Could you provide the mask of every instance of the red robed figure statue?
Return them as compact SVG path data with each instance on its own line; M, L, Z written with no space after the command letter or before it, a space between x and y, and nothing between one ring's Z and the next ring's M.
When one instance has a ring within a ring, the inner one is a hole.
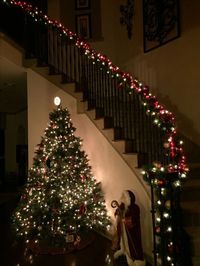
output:
M117 239L115 244L115 249L114 258L117 259L118 257L123 255L126 256L126 259L129 266L134 266L145 265L142 245L141 236L140 214L140 210L139 206L135 202L135 196L133 192L129 190L127 190L122 193L121 201L120 205L116 200L112 201L111 205L113 208L117 208L115 212L117 227Z

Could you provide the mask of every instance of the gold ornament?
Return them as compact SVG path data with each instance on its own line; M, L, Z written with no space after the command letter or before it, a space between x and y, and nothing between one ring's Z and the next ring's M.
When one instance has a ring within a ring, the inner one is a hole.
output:
M170 209L171 205L170 199L169 201L168 199L165 203L165 207L168 209Z

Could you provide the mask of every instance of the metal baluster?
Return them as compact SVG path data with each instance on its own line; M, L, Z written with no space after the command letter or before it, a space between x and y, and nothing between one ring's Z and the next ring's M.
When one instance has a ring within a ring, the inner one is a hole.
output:
M72 42L73 41L69 40L69 80L71 83L72 79L72 73L73 69L72 64Z
M73 56L74 54L73 58L73 62L74 70L73 69L74 74L73 79L74 77L74 81L77 85L77 49L75 45L73 45L73 50L74 52Z

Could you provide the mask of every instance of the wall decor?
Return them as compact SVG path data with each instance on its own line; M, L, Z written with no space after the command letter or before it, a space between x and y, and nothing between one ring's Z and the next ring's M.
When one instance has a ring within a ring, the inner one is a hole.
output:
M76 8L77 10L82 9L89 9L90 7L90 0L75 0L76 2Z
M121 15L120 20L121 25L125 25L127 29L128 38L131 39L132 35L133 22L134 8L134 0L127 0L127 4L125 5L120 5L120 11Z
M79 37L81 37L85 39L87 39L91 38L91 23L90 14L83 14L81 15L77 15L76 18L76 31Z
M143 28L144 48L144 52L147 52L171 41L179 37L180 35L179 7L179 0L158 0L160 1L154 0L151 1L147 0L143 0Z

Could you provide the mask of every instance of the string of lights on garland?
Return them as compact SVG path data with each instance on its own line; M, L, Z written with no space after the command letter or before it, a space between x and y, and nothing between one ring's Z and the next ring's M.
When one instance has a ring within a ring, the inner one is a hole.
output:
M157 100L156 96L152 95L148 87L144 85L135 78L129 73L121 71L118 67L114 65L110 59L106 56L96 52L86 41L78 37L77 35L55 20L51 20L48 16L43 14L37 7L33 8L32 5L26 3L21 1L3 0L3 2L11 4L17 6L21 7L24 11L29 13L36 21L42 21L46 24L52 25L58 29L61 34L65 35L74 41L75 45L79 48L91 59L95 62L101 63L103 66L108 68L108 74L112 74L113 77L117 77L118 81L119 87L126 87L126 88L130 94L134 90L142 96L143 103L146 108L146 114L154 116L154 123L163 130L166 134L166 142L163 146L169 149L169 154L173 161L173 159L178 156L179 160L177 165L170 165L170 167L164 170L170 172L175 171L180 173L180 178L185 178L187 173L188 169L185 162L185 158L182 146L183 142L181 140L178 144L175 140L176 132L176 124L174 115L166 109Z
M148 86L144 85L129 73L121 71L108 57L97 52L92 48L90 47L89 43L75 34L56 20L52 20L48 16L43 14L39 9L25 2L21 1L3 0L5 3L20 7L37 21L43 22L45 24L55 27L61 35L65 36L73 42L88 59L92 60L94 64L98 63L102 67L106 68L108 74L117 79L119 88L125 88L130 94L134 91L141 95L142 102L146 109L146 114L153 117L153 123L157 125L165 134L165 140L163 145L166 150L166 154L170 162L168 165L163 165L159 162L155 162L150 166L142 171L142 174L145 180L153 187L156 192L156 201L155 212L156 222L155 233L162 236L164 231L167 239L167 247L163 247L167 250L166 258L168 265L174 265L173 250L174 250L172 238L173 233L172 230L172 220L169 195L170 195L169 187L171 189L181 188L182 183L186 178L189 170L186 164L186 159L183 148L183 141L177 140L176 123L174 115L163 106L159 102L156 96L152 95ZM159 250L159 243L157 243L156 251L158 255L162 253L162 250Z

